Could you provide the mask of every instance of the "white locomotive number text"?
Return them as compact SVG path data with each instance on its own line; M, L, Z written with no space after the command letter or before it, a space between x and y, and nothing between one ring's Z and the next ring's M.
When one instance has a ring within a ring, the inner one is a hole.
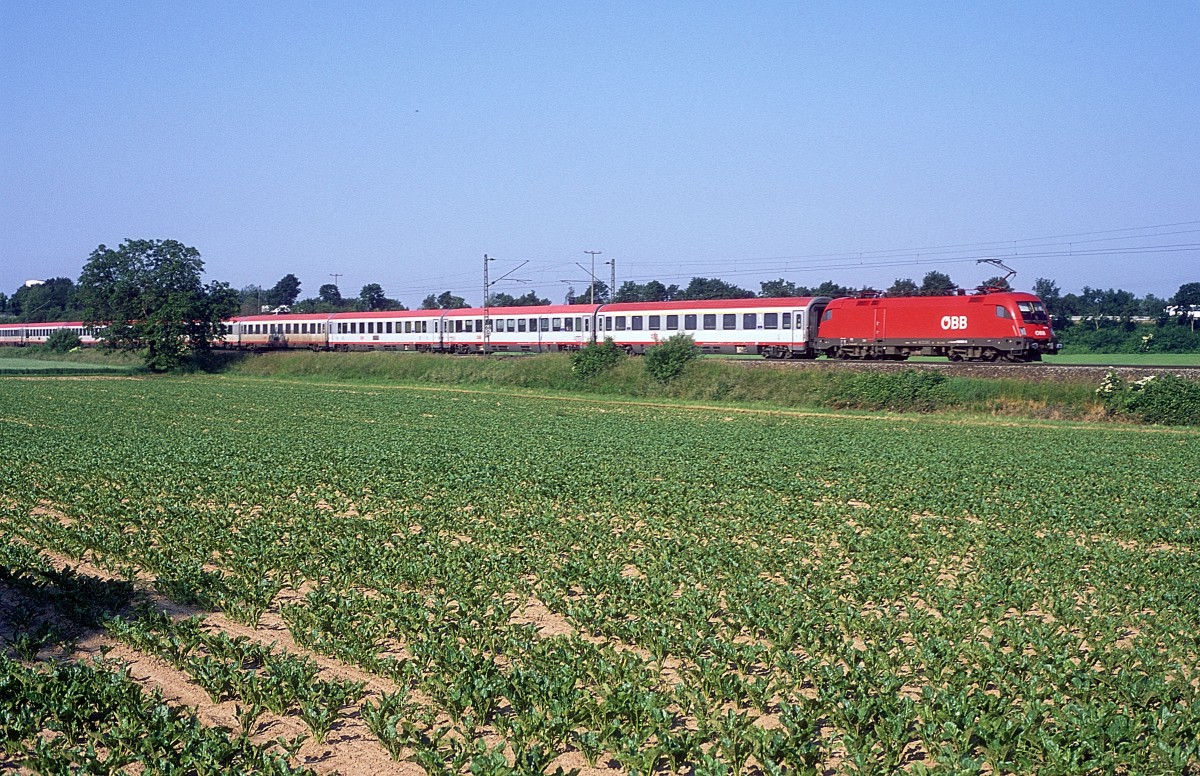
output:
M941 317L941 328L945 330L964 330L967 326L967 316L948 316Z

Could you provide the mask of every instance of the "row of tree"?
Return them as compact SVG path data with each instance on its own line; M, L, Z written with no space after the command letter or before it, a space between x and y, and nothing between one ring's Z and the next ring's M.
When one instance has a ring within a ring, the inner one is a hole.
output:
M810 288L782 278L761 282L759 293L716 278L695 277L684 287L653 280L643 283L625 281L613 293L606 283L598 282L579 293L569 288L564 303L569 304L623 302L819 296L837 297L854 295L869 290L842 285L830 280ZM1106 320L1156 319L1164 316L1168 308L1200 305L1200 283L1184 283L1170 299L1148 294L1142 297L1121 289L1103 289L1086 286L1078 293L1063 293L1055 281L1039 277L1031 290L1046 303L1051 314L1061 319L1084 318L1097 325ZM335 283L322 284L316 296L301 299L301 281L290 272L269 288L250 284L235 293L238 314L248 315L285 310L308 313L397 310L407 309L402 303L387 296L379 283L364 284L356 297L343 297ZM39 284L23 286L10 295L0 294L0 315L22 321L44 321L78 319L87 307L79 297L77 284L69 278L51 278ZM898 278L883 292L890 296L945 295L959 288L946 273L931 270L919 283L909 278ZM550 305L551 300L531 291L519 296L501 292L488 295L488 306L500 307ZM427 295L422 301L419 309L455 309L470 306L464 297L448 291ZM984 282L983 287L1007 289L1010 283L1003 277L993 277ZM156 241L130 241L139 246Z
M344 299L335 283L322 285L317 296L300 300L301 284L296 275L288 273L269 289L251 285L239 291L222 282L202 283L203 263L197 250L172 240L127 240L114 250L101 244L88 258L77 284L66 277L21 287L11 296L0 293L0 314L23 321L73 320L106 325L104 337L114 347L146 349L148 365L154 369L172 369L190 355L204 355L220 332L222 320L237 314L255 314L267 311L328 312L407 309L396 300L388 298L379 284L366 284L356 298ZM1039 277L1032 288L1063 327L1073 318L1085 318L1097 329L1115 322L1129 325L1136 318L1153 318L1165 326L1169 310L1200 309L1200 282L1184 283L1170 300L1150 294L1140 298L1125 290L1084 287L1080 294L1062 293L1055 281ZM828 281L815 287L800 286L782 278L761 283L759 294L715 278L696 277L684 288L654 280L642 284L627 280L614 292L600 281L581 294L569 289L566 304L804 296L849 296L864 291ZM958 289L947 274L931 270L920 283L900 277L885 292L890 295L943 295ZM547 305L551 301L531 291L518 297L498 292L487 297L489 306ZM469 306L464 298L449 291L427 295L420 309L451 309ZM1007 278L995 277L984 282L985 288L1008 289ZM1194 316L1179 318L1195 326Z

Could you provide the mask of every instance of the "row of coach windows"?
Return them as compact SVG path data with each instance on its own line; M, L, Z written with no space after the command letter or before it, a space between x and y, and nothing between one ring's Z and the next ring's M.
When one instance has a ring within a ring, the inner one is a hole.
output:
M289 323L273 324L243 324L243 333L248 334L311 334L324 333L324 324L316 323Z
M92 330L81 327L57 327L55 328L44 328L24 329L22 333L20 328L0 330L0 336L17 338L21 337L23 333L25 337L48 337L55 332L60 331L68 331L80 337L93 334Z
M427 333L429 324L422 320L415 321L362 322L339 322L337 332L341 334L372 334Z
M792 328L792 313L788 312L782 313L771 312L760 314L756 313L694 314L675 315L621 316L605 316L603 320L603 328L608 331L675 330L715 330L719 328L725 330L788 329Z

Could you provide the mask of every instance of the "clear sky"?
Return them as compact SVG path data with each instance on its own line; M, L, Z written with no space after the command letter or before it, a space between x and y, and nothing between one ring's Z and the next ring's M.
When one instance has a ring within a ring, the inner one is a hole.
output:
M200 249L209 279L270 286L289 271L300 277L306 297L337 274L346 297L372 281L412 307L430 292L450 291L480 301L483 254L493 255L492 278L524 265L492 290L562 299L569 283L582 290L594 249L603 280L614 258L619 281L716 276L758 291L758 282L782 277L807 286L826 280L881 287L937 269L967 287L997 273L974 259L999 256L1018 270L1018 288L1049 276L1067 292L1090 284L1170 297L1181 283L1200 280L1200 1L1177 2L640 2L278 2L1 0L0 10L0 290L10 294L25 278L76 277L93 248L132 239L175 239Z

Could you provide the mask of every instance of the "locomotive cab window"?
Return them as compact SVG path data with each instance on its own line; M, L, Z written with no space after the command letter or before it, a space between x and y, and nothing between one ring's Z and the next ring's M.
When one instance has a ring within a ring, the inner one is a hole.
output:
M1049 319L1047 315L1046 309L1042 303L1036 302L1018 301L1017 306L1023 320L1027 323L1049 323Z
M1008 309L1002 306L998 305L995 308L996 317L1001 318L1012 318L1012 316Z

